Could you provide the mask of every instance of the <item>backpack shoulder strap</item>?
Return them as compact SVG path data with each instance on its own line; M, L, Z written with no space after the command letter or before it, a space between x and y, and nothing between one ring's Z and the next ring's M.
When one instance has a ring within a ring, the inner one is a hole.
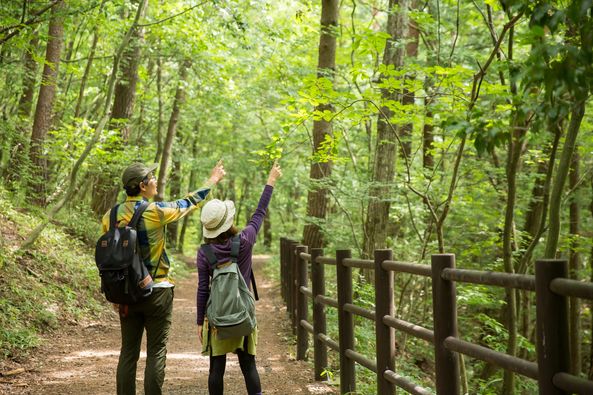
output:
M110 222L109 229L112 230L116 227L117 219L117 213L119 206L119 204L117 204L111 209L110 214Z
M218 261L211 246L208 244L202 244L201 247L208 261L209 265L213 270L214 268L218 262Z
M240 235L238 234L231 239L231 257L232 261L236 263L238 258L238 255L240 247Z
M129 226L135 229L136 229L138 223L144 211L145 211L149 204L148 202L143 200L139 206L135 211L133 216L128 225Z
M231 255L232 261L236 263L237 262L240 245L240 234L236 234L231 240ZM253 294L256 301L260 299L259 298L253 269L251 269L251 282Z
M254 273L252 268L251 273L251 280L252 288L255 300L258 301L259 299L256 283Z

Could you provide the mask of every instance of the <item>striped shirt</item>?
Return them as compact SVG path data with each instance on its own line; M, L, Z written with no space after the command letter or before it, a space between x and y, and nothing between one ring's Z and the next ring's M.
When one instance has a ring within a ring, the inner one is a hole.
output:
M171 281L169 277L170 263L165 249L166 225L184 217L199 207L211 189L204 187L191 193L185 198L170 202L152 202L145 210L138 224L137 231L141 255L157 287L170 285ZM129 223L135 210L145 198L141 196L128 196L125 202L118 206L117 219L117 226L122 227ZM102 228L104 234L109 228L110 215L111 209L102 217Z

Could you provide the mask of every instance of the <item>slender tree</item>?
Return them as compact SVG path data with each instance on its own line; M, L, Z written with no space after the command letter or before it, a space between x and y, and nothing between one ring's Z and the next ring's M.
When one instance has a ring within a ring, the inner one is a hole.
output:
M33 31L32 35L23 60L24 71L23 80L23 89L18 103L17 112L20 118L18 128L18 133L11 143L12 147L9 161L4 173L4 179L8 182L15 181L20 178L20 172L23 168L27 153L27 149L29 145L30 118L34 96L37 78L36 77L38 66L34 56L39 43L39 36L37 31Z
M138 69L141 59L141 48L144 35L142 26L136 26L132 37L122 56L119 72L119 78L117 81L114 92L114 99L109 123L109 127L120 131L121 136L124 147L127 143L130 135L130 125L129 121L132 115L134 107L136 95L136 87L138 79ZM121 188L118 182L119 178L119 170L112 169L114 173L107 172L101 173L95 186L91 207L96 214L101 215L109 209L114 203ZM142 11L141 17L144 17L148 4L148 0L138 0L138 9Z
M561 220L560 216L562 195L565 183L572 161L572 157L575 147L578 134L585 110L585 99L578 99L572 108L571 115L570 124L568 128L558 167L555 173L550 200L549 215L549 224L548 237L546 241L545 254L545 258L555 258L556 256L561 224Z
M99 28L100 24L96 23L93 29L91 46L79 88L78 97L76 103L75 111L74 116L76 118L80 116L81 114L82 105L84 100L84 95L88 80L92 67L94 61L96 49L99 39ZM99 10L99 15L103 10L106 0L102 0Z
M177 198L181 193L181 177L182 173L181 150L180 136L176 136L177 143L177 154L173 156L172 165L172 169L170 177L170 184L169 188L170 196ZM167 242L173 249L177 249L179 223L177 221L167 225Z
M571 168L569 174L569 187L572 192L571 201L569 206L570 230L570 241L569 277L573 279L579 279L579 273L581 269L581 259L579 251L580 215L580 209L577 191L580 176L579 167L580 157L576 149L573 155ZM582 356L581 349L581 321L580 302L579 298L571 297L569 306L570 328L570 345L571 367L571 373L578 376L581 372L581 360Z
M415 10L417 6L417 0L400 0L400 9L398 13L400 16L400 22L397 24L401 26L400 37L404 37L405 43L405 59L413 61L418 56L419 40L419 29L415 20L409 16L410 12ZM412 153L412 140L413 122L408 122L401 126L400 130L400 134L402 142L401 150L405 151L405 156L410 157ZM401 103L405 106L413 107L415 100L415 93L404 84L403 91L401 97ZM406 83L415 79L414 74L410 74L405 76Z
M39 205L44 205L46 200L47 158L43 151L46 136L51 126L52 114L56 92L58 71L63 40L64 27L63 11L65 7L63 0L61 0L52 8L49 26L48 40L46 50L45 63L35 112L30 144L30 150L29 155L32 165L33 175L31 187L34 194L33 201Z
M589 358L588 363L589 363L587 376L589 380L593 380L593 343L591 341L589 351ZM589 209L592 219L593 217L593 174L591 174L590 179L590 192L592 193L590 202L589 203ZM589 254L590 260L589 259L591 272L590 281L593 282L593 243L592 243ZM593 327L593 314L590 319L590 326Z
M19 250L26 250L32 246L48 224L70 200L74 195L78 186L77 177L81 167L89 155L92 149L99 139L110 118L110 113L109 108L115 85L117 72L123 54L133 35L143 12L142 4L138 7L134 22L123 38L121 43L114 54L113 66L107 84L107 89L101 117L95 126L93 136L86 145L82 153L74 164L69 175L68 183L68 187L59 200L55 205L48 209L46 217L27 237L25 241L20 246Z
M309 176L312 184L308 193L307 216L314 219L305 225L303 233L304 244L312 248L318 248L323 246L324 240L320 224L326 218L327 200L327 190L325 185L321 185L320 181L327 180L331 174L331 160L313 160L311 164ZM339 9L339 2L335 0L322 0L321 29L318 56L317 77L332 81L335 73L336 43ZM326 136L332 136L332 124L324 119L314 120L313 129L313 156L318 158L322 147L322 143L326 140ZM332 103L324 103L317 106L316 110L322 113L326 111L333 111Z
M186 60L180 65L179 76L179 80L174 99L171 113L168 125L167 133L160 162L157 185L158 194L155 197L155 201L163 201L166 185L168 168L177 129L181 108L185 101L185 87L187 79L188 70L191 66L191 60Z
M157 148L154 161L159 163L163 150L163 140L162 136L163 122L163 111L162 84L162 61L159 55L156 60L157 73L156 78L158 105L157 135L156 136Z
M186 215L183 219L183 223L180 232L178 240L177 250L183 254L185 237L189 221L191 217ZM195 188L197 181L198 174L195 165L192 165L190 172L189 181L189 188ZM198 140L194 132L192 142L192 151L191 149L192 158L198 158ZM196 127L196 131L199 131L199 127Z
M18 114L23 117L29 118L31 112L35 87L37 79L36 76L38 66L36 61L34 55L39 43L39 36L36 30L34 31L24 57L24 66L25 72L23 78L23 88L21 96L19 100L18 109Z
M367 257L371 257L375 248L383 248L387 233L386 233L389 216L390 203L388 199L391 190L390 185L394 180L397 141L396 136L397 131L390 121L394 113L388 105L389 101L397 101L400 96L396 90L389 88L382 88L381 93L384 104L381 108L377 121L377 135L372 176L365 226L363 253ZM407 29L407 18L402 15L402 11L397 0L390 0L388 9L387 32L390 36L386 43L382 61L385 66L392 66L399 70L404 65L404 49L397 41L406 36ZM388 79L386 75L381 75L381 80Z

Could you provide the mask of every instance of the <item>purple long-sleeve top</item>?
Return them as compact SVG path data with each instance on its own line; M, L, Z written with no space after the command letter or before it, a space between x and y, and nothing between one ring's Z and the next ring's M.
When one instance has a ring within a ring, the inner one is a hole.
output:
M273 187L267 184L262 193L258 206L247 225L240 233L240 246L237 261L238 266L248 287L251 289L252 259L252 250L256 240L257 235L265 216L273 191ZM198 325L203 325L206 309L206 305L210 291L210 282L213 272L205 255L200 247L197 256L198 280L197 303L197 321ZM219 262L226 262L230 260L231 250L231 240L229 239L225 244L211 244L214 254Z

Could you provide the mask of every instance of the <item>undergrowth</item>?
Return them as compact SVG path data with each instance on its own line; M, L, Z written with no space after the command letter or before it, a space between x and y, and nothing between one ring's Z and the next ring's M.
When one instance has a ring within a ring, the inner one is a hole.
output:
M0 220L3 225L1 229L0 258L0 358L18 359L24 356L33 348L41 344L42 335L85 320L99 318L108 311L100 293L100 284L91 250L77 238L65 233L61 227L50 224L30 250L21 252L18 248L31 229L39 223L40 213L18 210L13 207L5 191L0 191Z
M0 359L10 359L20 361L54 331L61 330L68 326L83 324L103 319L112 314L110 305L100 292L100 281L94 260L94 245L100 233L100 225L91 212L80 207L73 207L63 212L57 219L47 227L30 250L21 252L18 248L31 230L40 222L44 212L37 208L15 208L8 193L0 189L0 282ZM171 256L173 277L180 278L187 276L192 270L179 256Z

